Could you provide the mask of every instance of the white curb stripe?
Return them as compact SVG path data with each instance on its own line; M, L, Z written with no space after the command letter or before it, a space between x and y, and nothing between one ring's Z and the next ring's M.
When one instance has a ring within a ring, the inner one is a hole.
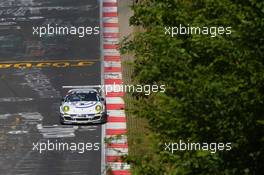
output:
M105 51L104 54L104 56L120 56L120 54L117 50L117 52L109 52ZM109 49L108 48L108 50L109 50Z
M118 17L104 17L103 19L103 23L118 23Z
M119 51L116 49L104 49L104 52L107 53L112 53L119 54Z
M121 62L119 61L104 61L104 67L121 67Z
M117 27L104 27L103 32L106 33L119 33L119 28Z
M126 129L126 122L108 122L106 125L106 129Z
M110 2L117 3L117 0L103 0L103 2Z
M129 170L130 169L130 165L126 164L128 163L116 162L113 162L109 163L109 164L112 170Z
M109 143L114 144L126 144L127 143L127 139L118 139L114 138L110 140ZM111 136L110 138L112 138ZM120 137L120 136L119 135L119 137Z
M122 79L122 73L121 72L118 72L114 73L105 73L105 79Z
M106 100L108 104L124 104L124 102L123 98L119 97L106 97Z
M120 56L120 53L118 52L104 52L104 55L111 56Z
M117 40L104 40L103 44L113 44L114 45L119 44L119 41Z
M127 155L128 153L128 149L126 148L108 148L107 151L106 155L109 156L118 156Z
M111 116L124 117L125 117L125 111L123 110L107 110L107 114Z
M103 12L108 12L106 13L110 12L108 13L117 12L117 7L104 7L103 10Z
M106 42L112 42L119 43L119 39L117 38L104 38L103 41Z
M123 144L127 143L127 136L125 135L120 136L116 137L112 135L106 135L106 138L109 139L109 143L118 144Z

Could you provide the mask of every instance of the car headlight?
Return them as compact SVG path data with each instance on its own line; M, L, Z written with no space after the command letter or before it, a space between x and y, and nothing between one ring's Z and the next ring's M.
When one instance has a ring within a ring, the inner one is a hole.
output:
M97 105L95 108L95 109L98 113L102 111L102 106L101 105Z
M63 108L63 112L68 112L70 109L70 107L68 106L64 106Z

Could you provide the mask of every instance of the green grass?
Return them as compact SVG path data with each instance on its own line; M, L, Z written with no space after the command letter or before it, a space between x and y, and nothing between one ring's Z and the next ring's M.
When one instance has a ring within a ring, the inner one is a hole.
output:
M131 109L134 107L133 102L133 97L128 93L126 93L124 100L125 100L126 110L127 122L128 134L129 154L129 155L136 156L140 156L144 155L149 152L148 149L149 142L148 137L149 132L148 128L148 124L146 120L147 119L139 118L138 116L134 116L132 113ZM132 84L131 77L133 70L133 66L129 61L125 61L122 63L123 75L123 80L125 84Z

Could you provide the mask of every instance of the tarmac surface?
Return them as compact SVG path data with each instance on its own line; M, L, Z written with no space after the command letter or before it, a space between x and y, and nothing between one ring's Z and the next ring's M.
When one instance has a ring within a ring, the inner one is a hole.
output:
M90 35L81 38L77 36L47 35L40 37L33 34L33 27L46 26L49 24L55 26L73 26L77 27L82 26L99 26L99 2L96 0L57 0L53 1L49 0L8 0L4 1L0 1L0 174L7 175L84 175L97 175L101 174L101 125L80 125L76 126L68 125L60 125L59 120L59 111L60 101L67 91L61 87L64 85L89 85L100 84L101 80L100 59L100 35ZM64 148L59 150L59 143L66 144ZM45 147L46 150L39 151Z

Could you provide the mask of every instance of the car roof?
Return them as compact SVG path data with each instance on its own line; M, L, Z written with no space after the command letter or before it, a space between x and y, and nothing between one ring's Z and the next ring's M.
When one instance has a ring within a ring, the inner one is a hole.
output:
M93 92L97 93L99 92L95 89L72 89L68 91L68 94L77 93L95 93Z

